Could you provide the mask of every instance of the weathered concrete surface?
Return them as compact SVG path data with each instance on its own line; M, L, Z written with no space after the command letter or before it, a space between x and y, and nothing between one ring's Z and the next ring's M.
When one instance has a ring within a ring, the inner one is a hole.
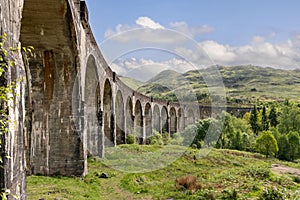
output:
M30 64L32 91L32 130L29 145L29 173L49 175L59 174L68 175L83 175L86 171L86 159L83 146L83 139L80 134L75 128L72 116L72 95L73 87L79 67L78 58L77 40L73 20L72 12L67 0L49 0L45 1L35 0L25 0L24 7L21 32L21 41L24 46L31 45L35 47L35 58L30 59Z
M24 143L25 139L23 131L24 125L24 112L25 104L24 100L25 88L25 84L23 80L18 80L24 76L24 70L22 58L20 52L12 53L10 59L16 61L16 66L9 67L6 73L6 78L7 82L1 82L0 84L10 84L13 82L18 82L17 86L13 90L12 98L8 103L8 112L9 120L8 131L5 135L1 137L2 147L0 150L1 156L7 156L8 158L4 160L4 168L0 168L0 190L4 188L10 190L10 194L7 199L16 199L11 195L15 195L20 200L26 199L26 195L25 191L26 185L25 177L26 173ZM16 1L4 0L0 0L0 35L7 34L7 47L16 47L20 46L19 42L22 10L23 6L23 0Z

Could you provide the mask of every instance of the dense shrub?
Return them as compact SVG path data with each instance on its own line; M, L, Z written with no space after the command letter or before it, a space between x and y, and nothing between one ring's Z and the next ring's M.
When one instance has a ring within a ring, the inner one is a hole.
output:
M165 131L162 133L163 144L165 145L170 144L171 138L169 133Z
M151 136L148 136L146 139L146 144L151 145L163 145L164 143L162 135L158 132L156 131L153 132L155 133Z
M135 144L135 138L133 134L128 134L126 138L126 144Z
M183 140L183 136L182 138L179 133L174 133L172 136L170 143L170 144L175 145L182 145Z
M261 194L259 198L259 200L285 200L286 198L286 193L284 191L280 190L279 190L275 187L268 187L270 188L265 188Z

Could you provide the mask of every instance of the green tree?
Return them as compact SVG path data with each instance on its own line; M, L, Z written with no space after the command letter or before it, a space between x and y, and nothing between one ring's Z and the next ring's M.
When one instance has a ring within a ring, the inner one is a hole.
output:
M234 134L235 131L232 122L232 117L229 113L225 112L222 112L222 114L220 118L220 120L224 122L223 127L223 129L218 141L216 145L217 148L230 148L232 145L232 138Z
M274 104L273 106L272 104L270 112L268 117L270 122L271 127L276 127L278 124L279 123L277 117L277 112Z
M271 131L263 131L258 137L256 140L256 142L255 146L257 151L267 156L265 157L267 158L275 154L278 152L278 145L276 140Z
M294 160L295 159L298 152L299 146L300 145L299 134L296 132L291 131L287 136L288 137L289 149L289 153L291 160Z
M260 128L258 122L258 114L256 105L253 106L255 107L251 110L250 119L250 124L253 131L257 136L258 133Z
M268 118L266 112L266 108L264 104L262 111L262 130L269 130L269 123Z
M282 134L284 135L280 135L278 139L278 147L279 151L278 152L277 157L282 160L290 160L290 153L289 155L290 150L288 138L286 134Z
M298 106L290 102L290 104L289 102L287 107L287 105L283 106L279 121L278 129L281 133L286 134L287 134L291 131L293 131L300 132L300 110Z

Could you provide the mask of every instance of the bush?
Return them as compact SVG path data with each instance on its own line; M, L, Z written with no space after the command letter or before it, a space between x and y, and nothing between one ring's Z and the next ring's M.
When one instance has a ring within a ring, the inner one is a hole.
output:
M296 183L300 184L300 177L298 176L293 176L293 181Z
M170 144L171 138L169 133L167 132L163 132L162 135L162 137L164 145Z
M236 190L234 189L233 191L229 191L225 190L222 191L222 195L221 199L228 200L226 199L231 200L236 200L238 199L238 195Z
M175 145L182 145L183 140L183 136L182 138L179 133L174 133L171 139L170 144Z
M126 144L135 144L135 138L133 134L128 134L126 138Z
M150 136L146 138L146 144L151 145L163 145L164 143L162 135L158 132L156 131L154 131L154 135Z
M275 187L271 187L269 188L265 188L261 194L259 198L261 200L284 200L286 199L286 195L284 191L280 190L279 190Z
M251 177L257 178L262 180L270 177L270 168L266 167L252 167L248 169L247 168L247 172L250 178Z

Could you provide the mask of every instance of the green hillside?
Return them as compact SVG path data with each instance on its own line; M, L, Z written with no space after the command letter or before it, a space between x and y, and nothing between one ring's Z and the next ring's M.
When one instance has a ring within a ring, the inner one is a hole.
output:
M273 100L282 101L287 98L294 101L299 101L300 87L300 70L284 70L269 68L265 68L254 66L237 66L229 67L219 66L219 71L223 80L227 95L227 100L231 103L245 103L243 104L251 103L259 99L265 101L271 101ZM202 76L207 76L211 79L211 74L208 67L208 69L189 71L183 74L173 73L169 70L166 72L162 72L145 84L138 88L139 92L158 98L173 100L179 99L190 100L189 97L194 96L201 102L205 103L210 101L209 93L207 87L207 85ZM161 89L160 91L159 87L167 87L169 90ZM155 85L155 90L153 90L153 85Z
M142 82L128 77L119 76L120 80L128 86L134 90L136 90L141 86L145 84L145 83Z
M221 199L256 199L268 194L277 195L275 199L295 199L299 198L300 192L300 180L299 176L292 174L279 174L271 168L272 164L278 164L292 167L296 170L300 168L299 164L284 162L274 159L265 159L262 155L238 151L228 150L218 150L214 149L207 157L200 158L201 150L192 149L188 149L185 153L169 166L154 171L143 173L127 173L116 170L103 164L101 159L93 158L89 160L89 172L87 176L83 177L67 177L57 176L53 177L31 176L27 177L27 199L31 200L42 199L73 199L80 200L89 199L93 200L142 199L187 199L194 200ZM122 145L115 148L108 148L110 154L106 157L112 161L122 162L129 168L136 163L145 162L142 160L138 160L128 159L128 154L124 154L124 157L115 156L118 152L123 151L129 152L133 155L139 154L145 157L151 155L155 157L156 152L161 148L173 148L170 146L156 146ZM184 175L191 175L196 176L201 186L199 190L195 192L177 190L174 185L176 177L186 176ZM170 156L176 154L176 151L169 151ZM101 178L102 173L106 174L109 178Z

